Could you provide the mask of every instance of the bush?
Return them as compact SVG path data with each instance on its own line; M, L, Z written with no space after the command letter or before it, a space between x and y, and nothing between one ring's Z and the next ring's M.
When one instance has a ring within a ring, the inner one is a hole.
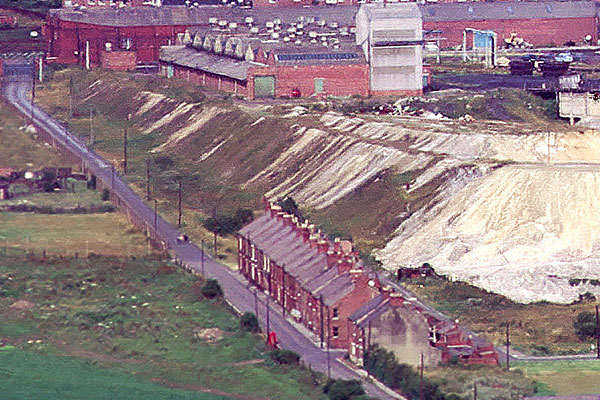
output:
M322 390L326 393L331 400L350 400L354 399L358 396L361 396L365 394L365 392L360 382L356 380L329 380Z
M109 201L110 199L110 192L109 190L105 188L102 192L102 198L101 196L102 201Z
M242 316L240 320L240 327L242 331L250 332L253 333L257 333L259 330L259 325L258 320L255 314L250 312L245 312Z
M278 364L299 364L300 356L296 353L292 351L280 349L276 349L271 352L270 356L272 360Z
M589 338L594 338L596 329L596 319L594 314L590 312L584 311L577 315L576 320L572 323L576 334L580 340L585 340Z
M221 287L217 280L213 279L208 279L210 280L207 280L203 287L202 286L201 292L204 297L212 299L212 298L221 297L223 296L223 292Z

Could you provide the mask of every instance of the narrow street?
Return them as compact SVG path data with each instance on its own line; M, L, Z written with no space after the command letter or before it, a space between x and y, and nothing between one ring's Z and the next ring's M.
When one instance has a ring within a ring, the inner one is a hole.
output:
M133 191L124 178L117 173L113 166L85 146L79 139L42 110L36 106L32 106L28 95L31 89L31 80L26 77L10 81L4 81L3 92L8 101L25 116L33 119L37 127L49 133L57 143L81 157L89 171L96 175L98 179L110 184L111 190L135 213L135 217L144 221L147 226L155 228L156 234L173 253L178 261L207 278L213 278L219 281L225 293L225 297L231 306L240 312L254 312L256 304L261 328L266 332L267 308L266 296L262 293L257 295L257 303L253 292L241 275L216 262L206 252L202 263L202 251L192 243L179 243L176 238L181 234L166 221L159 216L155 219L154 211ZM363 378L360 374L339 361L346 351L323 349L293 326L272 303L269 308L269 320L270 330L276 333L283 348L291 350L301 355L303 363L315 370L327 374L329 369L330 377L340 379L361 379L368 394L381 399L403 398L400 396L391 394Z

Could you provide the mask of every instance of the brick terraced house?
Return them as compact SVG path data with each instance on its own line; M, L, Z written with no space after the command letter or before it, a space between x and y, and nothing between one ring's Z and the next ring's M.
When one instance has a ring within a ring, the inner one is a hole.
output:
M311 225L301 223L293 216L284 212L277 206L266 202L266 213L242 229L238 236L238 264L242 273L252 284L272 297L289 315L319 336L323 344L327 339L332 348L347 348L349 341L346 320L356 309L379 294L379 283L375 275L365 271L356 253L347 242L338 241L332 242Z
M294 216L283 212L280 207L265 200L265 213L238 232L238 267L242 274L256 287L272 298L285 313L317 335L323 344L329 342L330 347L347 349L352 361L361 365L366 347L374 342L395 353L400 361L416 365L422 351L425 356L426 362L433 365L440 361L449 361L453 356L466 363L498 364L498 359L493 347L477 338L473 339L453 323L431 315L387 287L382 287L376 274L365 269L350 242L337 239L331 241L306 221L301 222Z

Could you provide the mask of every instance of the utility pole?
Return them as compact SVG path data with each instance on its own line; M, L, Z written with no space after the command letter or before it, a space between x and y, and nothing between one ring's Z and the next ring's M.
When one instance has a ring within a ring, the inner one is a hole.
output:
M204 240L202 240L201 243L201 261L202 277L206 279L205 271L204 254Z
M89 117L90 125L90 143L91 147L94 143L93 128L92 120L93 114L92 115L93 109L92 111L92 106L90 103L90 113Z
M285 319L286 304L285 285L285 277L286 273L285 269L285 265L282 265L282 314L284 317Z
M146 160L147 172L146 192L146 196L147 200L151 200L150 183L151 172L150 167L150 159L148 159Z
M125 127L124 130L124 134L123 151L123 155L124 159L123 164L123 173L126 174L127 174L127 141L128 143L127 136L128 132L127 131L127 127Z
M596 357L600 358L600 315L598 311L598 304L596 304L596 336Z
M73 80L72 76L70 76L69 81L69 118L71 118L73 117L72 106L73 86Z
M179 181L178 192L178 228L181 228L182 212L182 180L180 177Z
M252 292L254 296L254 305L256 317L258 318L258 303L257 292L255 288L253 288Z
M473 398L475 400L477 400L477 382L475 381L474 383Z
M214 240L214 255L216 259L218 255L217 252L217 229L215 229L215 232L213 232ZM216 206L213 209L213 219L215 224L215 228L217 228L218 223L217 218Z
M319 298L320 306L320 347L322 350L324 343L324 322L323 317L324 319L323 310L323 295L321 294Z
M32 81L32 86L31 105L31 115L32 123L34 120L34 111L35 91L35 61L33 62Z
M328 379L331 379L330 366L330 338L331 334L330 323L330 310L328 307L327 312L327 321L328 325L327 330L328 330L327 337L327 369Z
M506 365L507 371L510 370L510 358L509 354L510 346L509 325L509 324L507 321L506 328Z
M270 296L267 296L266 301L266 326L267 332L266 339L268 344L269 339L270 329L270 318L269 320L270 315L269 310L269 306Z
M424 359L423 352L421 352L420 361L420 373L419 392L419 400L424 400L424 384L423 380L424 366Z
M114 190L114 184L115 172L115 168L113 164L111 162L111 190L115 191Z
M158 202L155 198L154 203L154 227L155 235L156 237L157 225L157 218L158 214L157 212Z

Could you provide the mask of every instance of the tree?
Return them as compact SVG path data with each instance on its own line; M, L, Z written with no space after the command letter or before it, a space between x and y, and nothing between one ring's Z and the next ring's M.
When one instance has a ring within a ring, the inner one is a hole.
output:
M219 283L216 279L208 279L204 285L201 290L202 295L210 299L223 296L223 292L221 287Z
M250 312L245 312L242 316L240 320L240 326L242 330L247 332L256 333L259 331L259 325L258 320L255 314Z
M590 312L584 311L577 315L576 320L572 323L576 334L580 340L584 340L595 337L596 325L595 314Z
M288 197L284 199L280 199L275 203L280 206L284 212L294 215L300 219L300 220L304 220L304 218L297 204L293 198L289 196Z

